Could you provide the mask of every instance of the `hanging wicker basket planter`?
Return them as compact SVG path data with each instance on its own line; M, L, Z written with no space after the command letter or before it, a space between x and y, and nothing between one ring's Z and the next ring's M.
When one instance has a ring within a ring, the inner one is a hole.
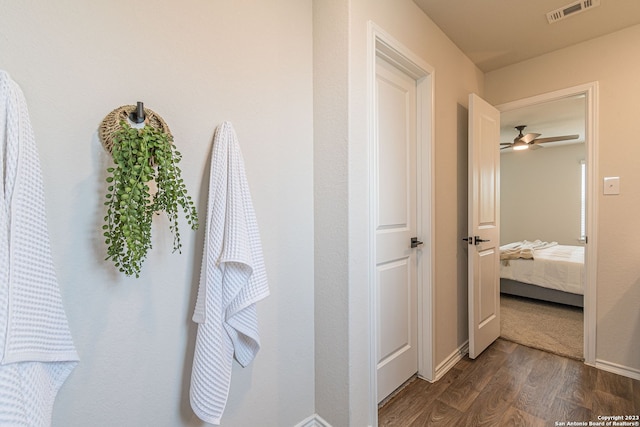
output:
M98 130L99 138L104 148L110 153L112 152L113 142L113 138L116 133L121 130L121 121L128 121L132 114L136 113L137 109L137 105L125 105L117 108L110 112L102 121ZM171 136L172 136L169 127L162 117L149 108L143 108L145 118L144 121L145 126L151 126Z
M100 125L99 136L103 146L113 156L114 166L107 168L107 192L105 198L106 213L104 217L103 234L107 248L107 259L112 261L117 269L127 275L139 277L142 264L151 246L151 226L154 215L164 212L169 220L169 227L174 239L172 248L180 253L181 245L178 223L178 212L182 210L192 230L198 229L198 220L195 206L187 190L178 164L183 156L176 148L168 126L158 114L138 103L138 107L131 105L119 107L107 115Z

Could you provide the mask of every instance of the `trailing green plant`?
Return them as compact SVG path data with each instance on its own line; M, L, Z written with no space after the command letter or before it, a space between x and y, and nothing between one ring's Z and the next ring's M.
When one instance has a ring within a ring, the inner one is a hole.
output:
M182 210L192 230L196 230L198 226L197 211L181 176L181 170L177 165L183 156L176 150L172 136L160 129L148 125L140 129L133 128L125 121L121 121L121 127L114 135L113 140L112 153L115 166L107 169L108 190L105 203L107 210L104 220L103 233L107 247L107 260L111 259L120 272L139 277L142 264L152 246L151 239L152 215L165 212L169 220L169 226L173 236L173 251L181 252L181 244L178 220L178 210ZM150 185L151 181L155 182L153 193Z

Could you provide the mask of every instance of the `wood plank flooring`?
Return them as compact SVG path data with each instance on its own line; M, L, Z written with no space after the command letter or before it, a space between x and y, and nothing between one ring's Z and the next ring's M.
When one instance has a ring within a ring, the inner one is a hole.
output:
M474 361L464 357L441 379L433 384L417 378L408 384L379 409L379 426L459 426L463 427L480 426L551 426L572 425L568 422L598 422L598 416L624 415L640 415L640 381L635 380L593 368L581 362L530 348L499 339Z

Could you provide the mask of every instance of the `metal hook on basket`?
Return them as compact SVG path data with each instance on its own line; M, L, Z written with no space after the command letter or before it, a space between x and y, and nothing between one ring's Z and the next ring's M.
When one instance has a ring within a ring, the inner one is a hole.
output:
M129 116L129 120L134 123L139 124L144 122L146 117L145 116L143 102L137 102L137 106L136 110L130 113Z

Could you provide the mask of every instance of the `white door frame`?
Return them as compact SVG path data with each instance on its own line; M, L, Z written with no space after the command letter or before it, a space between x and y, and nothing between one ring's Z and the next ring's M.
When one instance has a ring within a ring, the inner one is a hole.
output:
M596 314L597 244L597 213L598 179L597 161L598 147L598 82L589 83L531 97L495 106L501 112L507 111L578 95L585 95L585 136L587 175L587 183L586 230L588 242L585 246L585 266L584 319L584 358L586 364L596 366Z
M368 53L367 74L368 118L369 220L370 227L369 232L368 268L369 274L369 323L368 328L370 340L369 357L370 386L369 397L370 420L377 426L377 362L376 358L377 346L376 308L378 303L374 285L375 277L375 234L373 217L376 204L375 172L376 158L374 147L377 124L375 119L376 115L375 83L376 58L381 57L397 67L416 80L417 98L417 219L418 238L424 242L418 256L418 375L430 381L434 380L433 351L433 266L433 198L434 194L432 173L433 171L434 109L433 105L434 69L371 21L368 26Z

